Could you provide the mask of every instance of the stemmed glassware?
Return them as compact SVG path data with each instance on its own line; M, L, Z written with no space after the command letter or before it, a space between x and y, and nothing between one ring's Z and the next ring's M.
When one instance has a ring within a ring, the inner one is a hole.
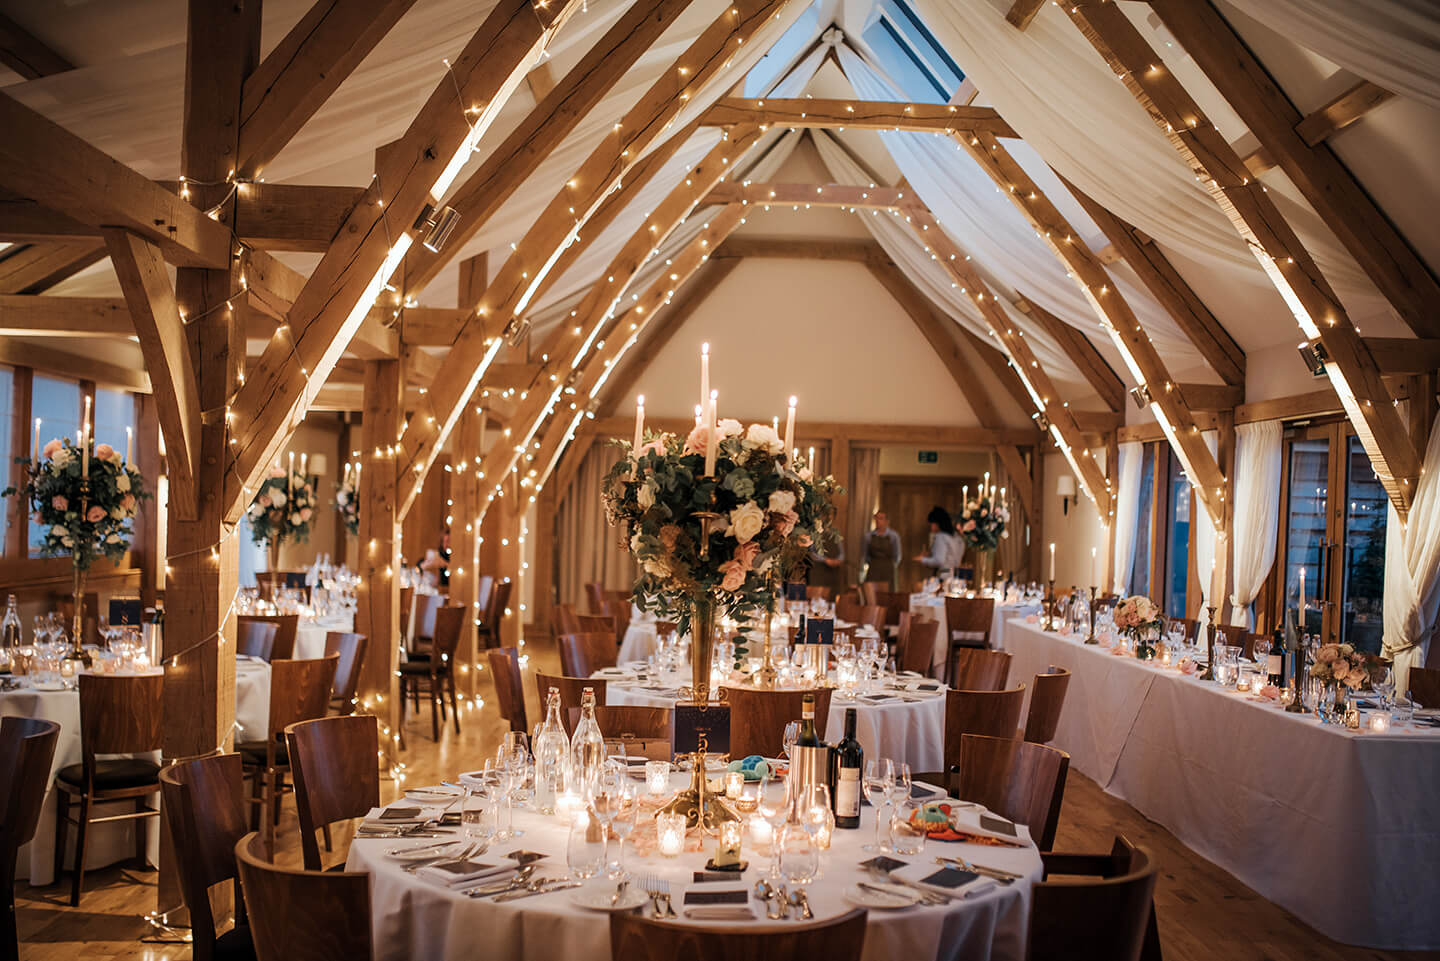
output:
M785 727L782 736L782 749L787 761L790 759L792 749L798 740L800 727L799 722L795 721L789 721Z
M530 760L527 748L527 736L521 732L506 732L501 746L498 751L494 771L505 802L506 824L499 838L505 840L523 836L524 832L514 828L513 820L514 804L518 794L526 794L529 778L528 768Z
M620 790L617 810L609 826L617 837L619 845L618 855L606 875L612 880L624 880L630 877L625 864L625 843L636 827L640 805L636 788L624 785Z
M771 879L778 880L782 877L780 859L782 832L788 820L793 803L791 782L789 778L780 779L781 791L766 793L772 779L768 775L762 779L757 795L757 812L771 827L771 861L769 875Z
M888 818L881 808L890 804L890 797L894 790L895 773L894 762L887 758L868 758L866 762L863 774L862 786L867 800L876 811L875 838L873 843L864 845L864 850L876 852L885 852L891 850L887 835Z
M610 826L620 813L625 803L624 792L625 787L623 770L616 763L605 761L598 772L588 806L590 816L599 824L602 836L603 855L608 863L608 840Z

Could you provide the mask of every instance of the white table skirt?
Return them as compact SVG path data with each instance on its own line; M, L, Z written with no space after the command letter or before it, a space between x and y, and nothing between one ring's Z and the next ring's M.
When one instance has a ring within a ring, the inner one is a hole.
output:
M921 619L937 621L939 625L936 635L930 672L933 677L944 679L950 645L950 634L943 595L917 593L910 595L909 611L912 615ZM1022 617L1040 610L1040 604L1005 604L997 603L994 608L990 635L992 647L999 646L1003 622L1013 617Z
M943 770L944 749L945 698L943 690L915 702L896 698L878 703L861 700L848 700L832 693L825 731L826 741L833 744L843 736L845 709L853 707L857 712L857 737L867 758L888 758L909 763L913 773ZM607 703L611 705L631 705L673 708L676 698L607 680Z
M324 618L302 619L298 624L293 657L297 659L316 659L324 657L327 634L331 632L353 632L354 620L352 615L332 615Z
M618 655L618 663L644 662L658 650L658 633L655 621L638 621L633 617L627 628Z
M1166 669L1111 654L1107 649L1045 632L1018 618L1004 625L1005 647L1014 654L1012 676L1027 677L1054 663L1073 672L1053 746L1071 753L1072 765L1173 832L1187 845L1334 940L1378 948L1419 950L1440 948L1440 830L1432 803L1440 794L1440 729L1394 730L1389 735L1349 732Z
M435 961L476 957L478 932L483 932L484 957L495 960L581 958L604 961L609 958L609 915L576 907L570 900L573 891L559 891L502 904L458 894L416 878L382 853L397 842L371 839L352 843L346 869L372 872L371 896L377 960L423 958ZM939 961L1019 961L1023 958L1031 886L1040 876L1041 862L1035 849L984 848L984 863L1026 875L1008 888L995 886L945 906L870 912L863 953L865 960L932 959ZM821 855L822 877L808 887L817 920L837 917L852 908L841 896L845 887L869 877L856 865L873 855L860 848L874 836L874 811L864 806L859 831L837 831L831 849ZM514 821L525 837L496 844L491 853L500 856L521 848L549 855L540 865L542 876L566 876L565 847L568 829L560 819L517 810ZM714 846L707 852L688 852L676 858L640 857L627 847L626 864L633 875L654 874L669 881L675 910L682 911L684 892ZM741 855L751 863L738 881L748 889L768 868L768 856L747 846ZM757 930L783 930L789 922L769 922L757 906L758 922L693 922L733 931L739 923ZM977 854L974 847L929 841L924 854L909 860L924 863L940 853ZM680 788L688 775L677 775L671 786ZM602 876L589 883L611 887ZM710 884L711 889L727 889L731 884Z
M259 659L236 658L236 708L235 715L236 727L235 738L236 742L264 740L268 735L271 668L269 663Z

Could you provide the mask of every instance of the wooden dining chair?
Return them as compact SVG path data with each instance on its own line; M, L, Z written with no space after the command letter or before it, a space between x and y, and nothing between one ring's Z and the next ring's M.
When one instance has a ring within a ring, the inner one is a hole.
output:
M1054 739L1071 676L1067 669L1051 665L1046 672L1034 675L1031 697L1022 739L1030 743L1047 744Z
M370 714L343 717L328 717L294 723L285 729L286 744L291 762L305 868L309 870L322 870L322 860L314 832L323 830L326 850L331 851L330 824L363 817L379 805L379 748L378 719Z
M477 626L477 642L481 647L488 648L498 647L502 644L501 631L503 618L509 605L513 586L508 578L494 585L490 597L484 609L480 625Z
M820 586L812 585L806 587L806 597L807 601L822 600L827 602L831 600L832 589L827 586Z
M835 604L835 619L854 623L859 623L864 606L854 595L848 593L838 598Z
M356 693L366 651L368 647L368 638L364 634L349 632L326 632L325 655L335 654L338 658L335 678L331 699L331 709L341 715L353 714L356 704Z
M445 600L440 594L417 594L414 603L413 629L407 654L411 661L428 659L431 655L439 610Z
M720 691L730 707L730 755L734 758L744 758L752 755L773 758L782 757L783 736L786 723L801 720L803 695L810 692L815 698L815 723L817 735L823 740L827 725L832 688L819 688L812 691L792 690L782 691L723 686Z
M1069 762L1069 754L1051 747L1017 740L1012 736L990 736L968 733L961 738L955 797L981 804L993 813L1030 828L1031 836L1041 851L1050 851L1053 845L1062 803Z
M279 820L283 796L291 791L284 781L290 772L290 760L284 734L285 728L294 723L326 716L339 655L330 655L320 659L272 661L267 736L265 740L241 742L234 745L242 760L243 775L253 781L249 803L252 807L251 830L262 830L267 843L273 848L274 829Z
M951 687L962 690L992 691L1005 689L1013 656L1006 651L951 647L950 678L948 682Z
M897 660L902 671L911 671L928 676L934 657L935 645L940 626L938 621L911 619L908 634L903 646L897 643L898 656Z
M267 661L272 660L275 638L279 627L272 623L240 617L237 621L237 636L236 649L238 654L260 658Z
M496 691L496 696L501 717L507 721L512 732L529 733L518 647L489 648L486 653ZM541 705L543 711L543 699Z
M78 678L82 763L61 767L56 776L57 819L54 869L57 880L61 873L69 823L76 823L77 837L71 896L72 907L80 904L89 825L135 820L135 852L137 863L143 868L147 861L145 822L161 813L147 805L146 798L159 792L159 763L142 757L97 757L101 755L134 755L162 750L163 675L113 676L83 674ZM133 800L133 812L96 817L91 813L94 804ZM69 811L73 799L79 802L79 814L72 819Z
M266 660L284 660L293 659L300 615L296 614L286 614L282 615L242 615L237 617L237 625L260 623L274 624L276 628L270 655Z
M0 907L0 961L19 961L17 922L14 903L14 886L18 849L32 840L36 830L49 784L51 767L61 728L56 721L14 716L0 719L0 794L0 880L4 889L4 900Z
M884 591L877 589L875 593L875 603L884 608L886 612L885 622L887 626L898 625L901 614L908 613L909 605L909 593L900 592Z
M369 872L323 872L280 867L267 860L268 846L259 835L250 832L233 847L256 954L257 961L374 961L374 951Z
M877 604L869 604L861 607L856 622L856 626L872 626L881 637L885 637L886 608Z
M653 920L637 914L617 912L610 916L610 957L627 961L789 961L804 958L815 958L827 961L858 961L863 952L867 919L866 911L856 909L833 919L760 931Z
M446 709L445 701L448 695L450 716L456 735L460 733L458 699L455 683L454 662L465 620L470 611L465 606L447 606L437 610L433 627L433 647L428 658L401 662L400 667L400 683L401 719L403 724L406 711L406 693L416 705L423 683L430 702L433 740L439 741L440 721L445 719Z
M617 649L623 642L625 634L630 624L634 608L632 595L630 591L604 591L604 602L602 606L601 613L612 618L615 624L616 645Z
M401 646L408 649L411 630L411 616L413 609L415 591L414 587L402 587L399 594L399 612L400 638Z
M592 688L595 694L597 707L606 705L607 685L605 680L573 675L552 675L536 671L535 680L541 712L545 711L549 689L554 688L559 691L561 703L561 723L566 726L567 734L573 732L573 727L570 723L570 711L580 709L584 688Z
M596 720L611 754L622 753L628 756L644 756L652 760L672 760L673 709L631 705L610 705L596 707ZM573 731L579 720L581 710L577 707L568 710L569 730Z
M990 691L946 690L943 751L944 771L937 774L916 775L917 779L922 779L953 791L961 757L962 737L969 734L1014 738L1022 715L1025 696L1025 685L1012 690Z
M587 601L590 613L595 614L604 614L603 609L605 605L605 590L602 583L597 582L588 582L584 586Z
M607 631L596 631L562 635L558 640L562 669L568 676L587 677L602 668L615 666L618 659L618 651L615 645L613 634Z
M193 961L217 961L255 957L239 885L232 885L235 925L218 935L210 888L237 877L234 846L247 832L243 795L242 757L232 752L170 763L159 775L164 810L173 843L181 896L191 920Z
M567 604L557 604L553 607L555 622L558 628L557 635L573 633L579 633L577 614L573 605Z
M953 679L951 666L959 651L968 648L989 649L995 602L992 598L945 597L946 620L950 636L946 641L949 652L946 664L946 681L954 686L959 686Z
M1415 701L1426 708L1440 708L1440 668L1411 667L1409 677L1408 688Z
M1078 961L1163 961L1154 905L1154 891L1158 877L1158 864L1149 849L1133 846L1124 836L1117 836L1109 854L1042 853L1045 879L1033 886L1028 939L1028 957L1034 961L1063 958Z
M861 605L872 605L877 603L878 591L879 591L878 582L862 582L855 587L855 596Z

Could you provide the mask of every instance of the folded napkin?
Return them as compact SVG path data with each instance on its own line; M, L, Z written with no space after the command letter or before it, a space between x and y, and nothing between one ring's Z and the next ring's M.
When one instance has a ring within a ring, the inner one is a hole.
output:
M926 889L953 897L970 897L997 886L998 882L975 873L956 868L921 863L908 865L890 873L893 878L916 884Z
M467 885L492 876L512 872L517 865L512 861L498 862L461 859L436 862L421 868L415 872L416 876L440 885L453 888Z
M415 802L395 804L385 808L373 808L362 821L361 827L369 829L393 828L418 824L429 820L433 811Z
M687 919L705 921L740 921L755 920L756 916L750 907L722 906L688 907L683 910L683 914Z

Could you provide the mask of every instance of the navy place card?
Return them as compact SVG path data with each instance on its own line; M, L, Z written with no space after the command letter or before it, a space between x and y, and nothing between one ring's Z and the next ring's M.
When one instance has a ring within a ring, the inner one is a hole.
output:
M674 727L673 754L692 754L702 751L713 754L728 754L730 747L730 710L729 705L680 702L675 705L673 720Z
M790 582L785 584L785 599L788 601L796 601L803 602L807 600L807 588L804 583L794 582Z
M834 618L806 618L804 626L805 633L803 644L834 644Z

